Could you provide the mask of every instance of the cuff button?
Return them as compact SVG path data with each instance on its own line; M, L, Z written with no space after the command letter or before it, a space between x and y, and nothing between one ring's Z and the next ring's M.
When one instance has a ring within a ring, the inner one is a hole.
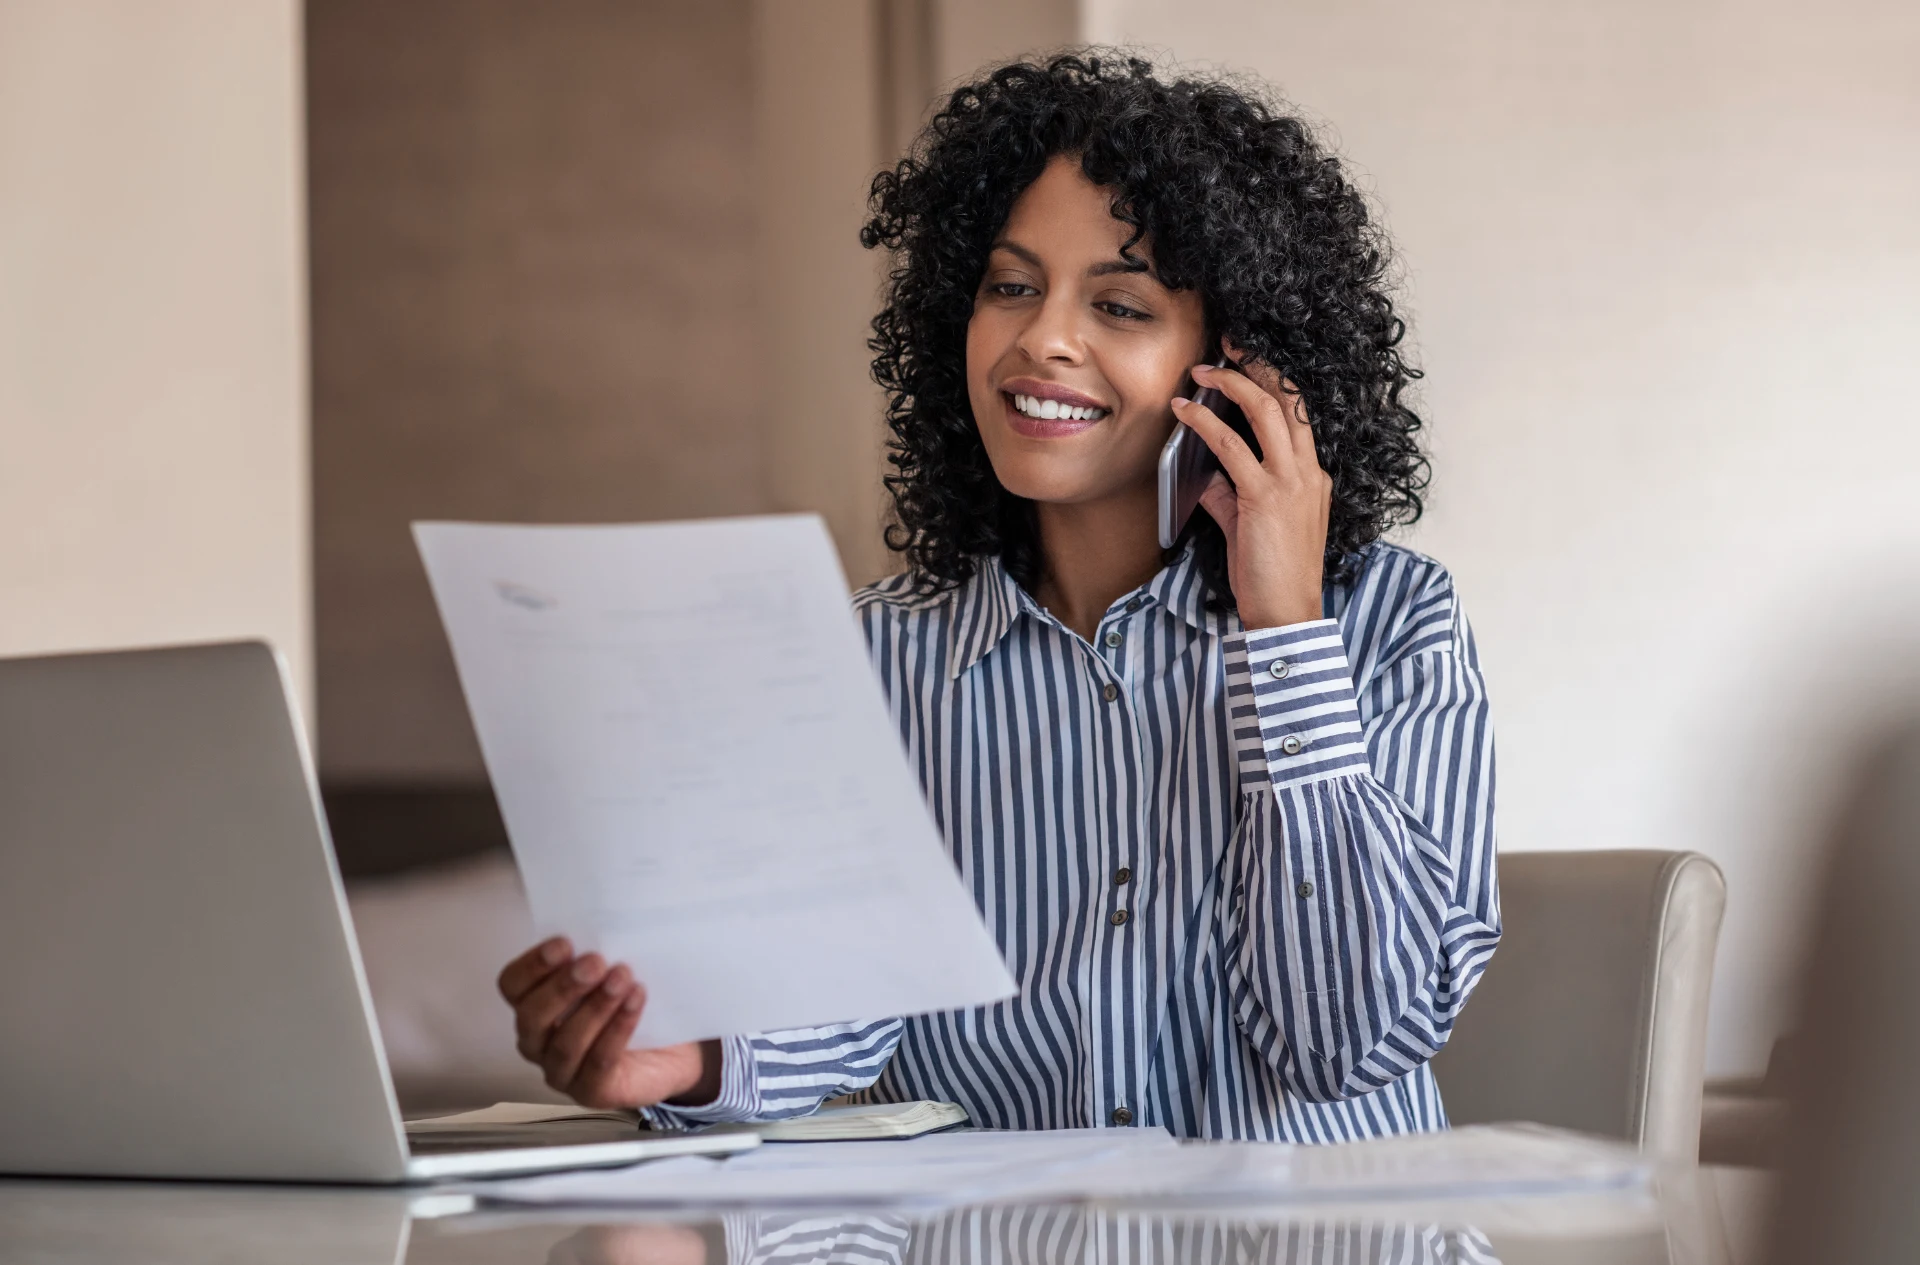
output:
M1291 666L1284 658L1273 662L1268 669L1270 676L1276 679L1286 678L1291 670Z
M1280 744L1280 748L1286 755L1291 756L1299 754L1307 744L1297 735L1289 734L1283 738Z

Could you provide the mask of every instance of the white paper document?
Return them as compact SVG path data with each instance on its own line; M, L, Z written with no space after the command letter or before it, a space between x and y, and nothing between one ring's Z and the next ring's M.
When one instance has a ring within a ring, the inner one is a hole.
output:
M1013 995L1017 988L939 836L883 699L823 523L810 514L636 526L527 526L421 523L414 527L537 926L630 965L649 993L636 1046L978 1006Z
M1536 1197L1643 1187L1650 1177L1644 1158L1624 1144L1531 1125L1486 1126L1328 1146L1252 1142L1175 1141L1161 1129L1098 1129L1022 1132L979 1131L938 1134L911 1140L775 1144L723 1160L689 1156L615 1171L591 1171L510 1180L473 1188L487 1202L544 1206L942 1206L999 1201L1108 1203L1133 1208L1248 1208Z
M1224 1206L1531 1196L1618 1189L1645 1184L1650 1174L1643 1157L1624 1143L1533 1125L1477 1125L1335 1145L1304 1145L1255 1142L1189 1142L1170 1155L1118 1155L1064 1175L1065 1185L1041 1191L1046 1195L1139 1204Z
M692 1157L660 1161L627 1169L572 1173L491 1183L473 1189L491 1203L547 1206L588 1205L649 1206L939 1206L1027 1196L1028 1192L1073 1189L1074 1174L1104 1163L1145 1168L1180 1151L1178 1144L1161 1129L1087 1129L1025 1132L969 1131L902 1140L800 1143L763 1146L752 1152L720 1160Z

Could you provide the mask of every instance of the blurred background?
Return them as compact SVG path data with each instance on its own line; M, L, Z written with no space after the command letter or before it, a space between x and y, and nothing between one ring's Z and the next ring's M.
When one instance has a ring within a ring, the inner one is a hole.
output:
M0 654L242 635L268 636L286 652L308 701L324 788L398 1072L511 1074L512 1051L487 983L524 929L478 752L406 523L418 517L612 522L798 509L825 515L855 585L882 574L879 405L863 345L882 267L855 240L868 179L900 153L941 92L993 60L1082 41L1136 44L1160 61L1261 75L1339 148L1395 234L1437 476L1428 516L1403 538L1453 569L1480 637L1498 728L1503 849L1691 848L1719 862L1730 887L1708 1054L1716 1076L1758 1075L1787 1024L1816 827L1829 811L1850 741L1920 698L1920 408L1910 387L1920 315L1920 9L1901 0L1466 0L1443 6L1351 0L308 0L0 0Z

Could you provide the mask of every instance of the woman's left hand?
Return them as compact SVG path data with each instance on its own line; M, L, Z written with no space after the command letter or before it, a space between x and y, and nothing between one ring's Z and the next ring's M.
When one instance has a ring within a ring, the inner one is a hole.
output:
M1294 385L1269 366L1250 361L1237 370L1197 366L1193 372L1196 383L1221 391L1244 411L1263 452L1257 460L1248 444L1209 409L1185 399L1174 400L1175 417L1198 433L1217 457L1226 474L1216 472L1200 501L1225 534L1230 582L1244 627L1253 630L1323 619L1323 569L1332 491L1331 479L1320 466L1302 398Z

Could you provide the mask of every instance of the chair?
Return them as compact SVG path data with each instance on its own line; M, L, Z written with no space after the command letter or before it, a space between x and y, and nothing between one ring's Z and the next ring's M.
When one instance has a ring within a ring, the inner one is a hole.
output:
M1843 806L1832 824L1812 934L1802 972L1797 1038L1783 1071L1791 1115L1781 1179L1767 1258L1773 1265L1914 1260L1920 1240L1920 1201L1914 1198L1915 1173L1920 1173L1920 1089L1908 1067L1920 1037L1920 1011L1912 1004L1914 963L1920 956L1920 925L1912 911L1920 887L1920 722L1863 743Z
M1498 865L1504 928L1502 943L1433 1066L1449 1116L1454 1124L1526 1120L1624 1139L1661 1160L1695 1164L1699 1152L1707 1012L1715 950L1725 903L1724 878L1711 859L1689 852L1604 851L1502 853Z

